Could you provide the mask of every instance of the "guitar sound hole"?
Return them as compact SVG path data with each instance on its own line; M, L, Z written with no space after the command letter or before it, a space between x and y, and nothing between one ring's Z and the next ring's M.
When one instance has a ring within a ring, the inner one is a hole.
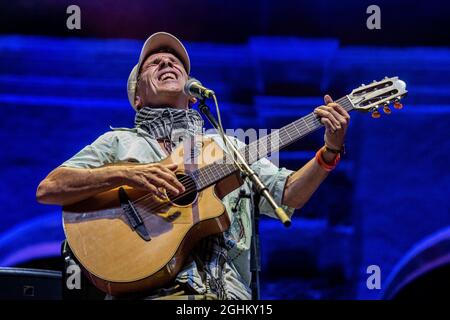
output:
M182 183L185 188L186 192L180 195L176 195L169 196L169 199L174 203L181 206L185 206L190 204L194 202L195 201L197 197L197 193L196 186L194 181L190 176L183 174L176 174L178 180Z

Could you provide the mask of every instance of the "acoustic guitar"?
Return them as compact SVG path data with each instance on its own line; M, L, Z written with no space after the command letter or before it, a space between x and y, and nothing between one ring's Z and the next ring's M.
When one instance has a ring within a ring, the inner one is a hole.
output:
M211 138L200 136L187 143L181 143L161 164L177 163L178 167L176 175L187 191L177 196L150 194L124 185L98 194L80 202L63 207L63 222L65 234L73 253L82 266L85 273L95 286L106 293L116 296L145 291L161 287L173 280L184 264L189 253L197 242L207 236L223 232L230 226L229 217L220 199L243 184L236 165ZM369 112L376 118L380 116L380 107L387 113L391 112L389 106L392 102L398 110L402 107L399 100L406 95L406 83L396 77L387 78L362 86L336 101L348 111L355 110ZM323 126L315 114L311 113L239 149L247 160L252 163L298 140Z

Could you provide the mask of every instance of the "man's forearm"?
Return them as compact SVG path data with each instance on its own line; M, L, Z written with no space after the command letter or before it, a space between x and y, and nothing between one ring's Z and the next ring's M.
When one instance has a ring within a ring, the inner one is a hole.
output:
M309 199L328 175L328 172L321 167L314 158L313 158L301 168L289 177L284 191L283 204L295 208L301 208ZM335 154L325 151L323 153L323 158L327 163L331 163L335 158Z
M311 159L306 165L290 176L286 184L283 197L283 204L287 205L291 207L302 208L323 181L328 175L328 171L321 167L315 159ZM341 106L333 101L329 95L324 95L324 101L325 105L320 106L314 109L314 114L325 127L324 143L330 148L335 149L342 149L344 142L346 131L349 124L350 117L347 111ZM336 154L328 151L321 152L323 162L327 164L333 164Z
M85 199L98 193L103 192L123 184L124 178L124 170L126 170L126 166L107 166L93 169L84 169L61 167L54 170L42 181L38 187L36 195L38 201L45 204L68 205Z

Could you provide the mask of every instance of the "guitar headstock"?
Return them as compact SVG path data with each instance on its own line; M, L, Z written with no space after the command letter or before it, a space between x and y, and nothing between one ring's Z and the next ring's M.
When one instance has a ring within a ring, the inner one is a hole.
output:
M392 77L390 78L386 77L380 81L374 81L370 84L366 85L362 85L356 89L355 89L347 96L356 111L372 112L372 117L379 118L380 116L379 108L383 109L384 113L389 114L392 112L389 106L392 102L395 109L400 109L404 106L399 101L407 94L406 83L396 77Z

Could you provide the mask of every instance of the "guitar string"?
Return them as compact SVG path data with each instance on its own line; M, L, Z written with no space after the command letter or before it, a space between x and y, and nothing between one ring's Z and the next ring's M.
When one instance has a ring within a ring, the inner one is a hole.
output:
M292 124L279 130L285 130L290 139L289 130L295 129L296 131L300 131L293 124L303 120L307 124L307 128L306 132L298 132L301 134L307 133L311 124L315 124L317 124L317 118L312 114L310 114L293 122ZM185 188L186 189L184 193L189 190L185 187L191 187L196 186L194 179L188 175L179 179L180 182L186 182L187 180L191 180L184 184ZM148 194L134 201L135 204L145 200L153 196L153 194ZM259 140L257 146L254 146L255 148L263 145L261 141L264 140L262 139L273 141L269 139L271 136L269 135L264 137ZM249 153L247 151L253 147L253 143L252 143L247 146L241 149L245 153ZM208 166L193 171L194 173L202 169L204 173L213 166L208 165ZM346 106L344 107L352 107L351 105L347 105L347 101L338 102L343 98L336 100L336 102L341 104ZM305 121L308 117L309 124ZM250 154L246 154L248 160ZM216 174L218 172L211 172L212 174ZM311 119L311 116L315 118ZM315 122L311 123L311 120ZM179 195L183 197L183 194ZM312 130L317 129L316 127ZM320 128L321 123L319 123ZM284 139L282 137L280 140ZM267 153L274 152L272 151ZM214 165L215 163L210 164ZM265 141L268 142L270 141Z
M193 191L197 191L197 186L195 182L192 177L188 176L186 176L186 178L182 180L180 179L182 181L186 181L187 179L191 179L191 181L185 185L185 192L184 192L176 197L169 200L174 201L188 195L189 194ZM303 120L307 118L308 118L309 124L315 124L316 125L318 124L319 126L312 129L313 130L317 129L323 126L313 114L310 114L298 120ZM310 131L308 123L307 126L306 131L302 129L303 130L300 130L294 126L287 126L281 129L280 130L284 129L285 131L295 129L300 135L300 137L309 131ZM154 194L150 193L150 194L144 196L134 201L133 204L137 204L147 199L152 198L153 198ZM286 136L290 139L292 138L291 137L288 132L284 133L283 131L281 135L285 135L279 140L283 140ZM241 148L245 151L243 152L248 151L250 144L249 145L243 148ZM210 166L215 164L217 163L212 163L214 164L208 165L207 167L199 168L201 169L205 169ZM313 120L315 121L312 123L311 120L310 116L314 116ZM270 136L266 136L261 139L265 139L263 138L268 137ZM146 208L146 209L151 207L143 207ZM194 171L194 172L198 171L198 169ZM218 172L212 172L215 174ZM229 172L232 173L233 171ZM348 107L347 104L346 107Z
M317 117L313 113L301 118L287 126L279 130L287 131L286 133L283 132L280 134L284 134L284 138L279 139L282 140L287 137L292 140L291 136L287 130L295 129L301 137L306 133L311 132L319 128L324 125L317 119ZM197 185L192 177L186 177L186 179L191 179L188 184L186 184L185 190L186 191L174 198L166 198L168 201L164 203L160 204L151 203L143 206L139 209L150 210L157 210L162 208L166 206L170 203L188 195L193 192L197 192ZM340 104L349 112L353 107L350 101L345 101L339 102L342 98L335 101ZM132 202L134 204L138 204L143 201L147 199L153 198L154 194L148 194ZM301 120L308 124L305 131L303 128L299 130L293 123L297 122ZM310 124L317 125L319 125L310 130ZM244 152L247 151L250 144L243 148ZM309 120L309 124L305 122ZM270 135L261 138L269 137ZM204 170L205 168L199 168ZM200 170L198 169L193 172ZM213 182L208 184L215 183ZM212 165L216 163L210 164Z
M285 131L295 129L301 135L308 133L311 124L318 124L320 125L312 130L318 129L322 125L318 120L312 113L295 121L289 125L277 131L285 130ZM187 182L185 181L190 180L184 185L186 190L181 196L189 190L185 187L191 187L196 186L195 180L191 176L187 175L179 179L180 182ZM302 120L306 122L307 127L305 133L297 129L294 124ZM217 165L217 161L207 166L197 169L192 173L203 171L204 173L208 171L215 165ZM264 141L267 143L272 140L273 139L269 139L272 135L267 135L257 141L255 148L264 145L261 141L264 139L269 141ZM241 149L245 155L248 160L250 155L246 153L252 148L254 143L252 143ZM148 194L134 201L134 205L149 198L153 196L153 194ZM346 105L348 101L339 102L342 98L336 101L337 103L344 104L346 108L352 105ZM287 136L284 134L284 138L282 137L279 139L282 140ZM288 131L286 135L291 138ZM308 117L309 124L305 121ZM215 175L218 172L210 172ZM271 151L266 153L268 154L274 151ZM192 189L188 191L193 191ZM313 119L310 117L313 116ZM226 156L223 157L226 158Z
M184 193L177 197L173 198L166 198L161 200L165 202L161 202L160 204L156 203L149 203L148 205L144 205L139 208L144 217L143 218L144 221L148 219L161 209L162 209L170 205L170 203L175 201L190 194L195 191L196 192L197 192L197 188L195 187L193 188L187 188L187 189ZM151 197L153 196L152 194Z
M186 191L174 198L169 198L170 201L175 201L183 197L188 195L192 192L197 190L197 186L195 182L192 177L188 176L182 181L186 181L186 179L192 179L185 186ZM285 139L287 135L291 140L291 137L288 130L290 130L295 129L299 134L300 132L300 137L309 131L310 131L309 127L308 123L307 126L306 131L302 130L300 130L294 126L292 126L283 128L286 132L287 133L282 132L283 135L284 133L284 137ZM311 124L319 125L311 130L315 130L323 126L314 115L314 121L312 124L311 122L312 119L310 117L314 114L310 114L298 120L303 120L307 118L310 123L309 124ZM153 198L154 194L150 193L150 194L144 196L134 201L133 204L137 204L147 199L152 198ZM144 206L144 209L157 209L156 207L152 208L152 204L148 205L150 206ZM244 147L244 148L244 152L249 150ZM161 206L159 207L167 205L165 203L160 205ZM237 168L233 168L233 169L234 170L229 173L232 173ZM279 139L283 141L283 138ZM205 169L205 167L203 168L199 168L201 169ZM214 172L212 173L216 173L218 172ZM348 107L347 104L346 107ZM211 182L208 183L211 184ZM224 172L227 173L229 172Z

